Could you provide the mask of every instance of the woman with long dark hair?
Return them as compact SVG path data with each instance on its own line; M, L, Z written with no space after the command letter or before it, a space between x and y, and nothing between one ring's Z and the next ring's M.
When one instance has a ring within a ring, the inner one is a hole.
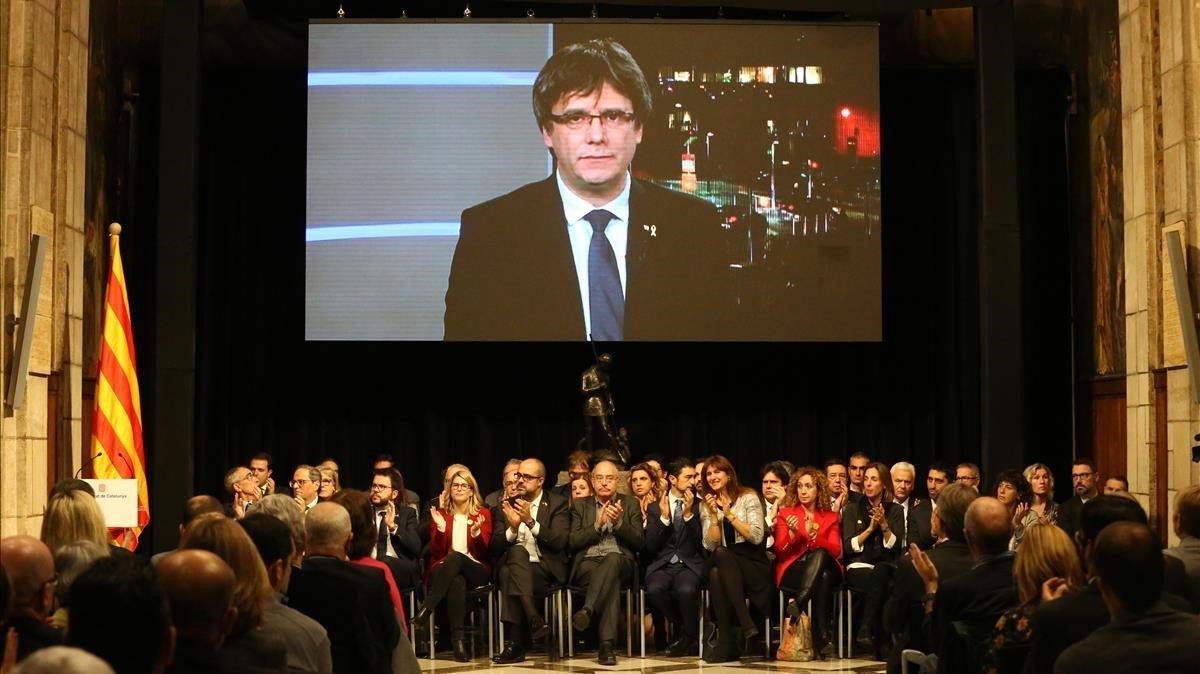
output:
M903 507L893 502L893 487L889 467L877 462L866 466L863 487L863 498L844 507L842 518L843 549L845 553L846 581L851 588L865 593L866 597L863 603L861 639L870 637L875 655L881 659L887 645L882 623L882 608L895 566L891 562L904 553L898 540L906 525Z
M788 613L795 620L809 599L813 600L812 630L813 636L813 652L817 659L823 659L823 647L828 643L829 611L832 600L832 586L843 576L839 560L842 550L841 531L838 514L830 510L831 500L823 471L807 465L794 472L785 492L775 524L776 585L789 596Z
M708 574L708 583L718 627L718 642L716 648L704 658L708 663L738 660L743 642L760 635L746 605L747 598L764 614L769 610L770 592L770 565L763 546L765 531L762 502L757 492L740 484L735 470L726 457L716 455L705 461L701 495L704 506L701 510L701 524L704 547L711 551Z

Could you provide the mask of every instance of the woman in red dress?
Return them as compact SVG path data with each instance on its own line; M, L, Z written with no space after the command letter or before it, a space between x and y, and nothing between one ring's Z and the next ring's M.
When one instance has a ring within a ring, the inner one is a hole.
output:
M812 630L814 655L823 660L822 648L829 643L828 631L833 585L843 576L840 561L842 544L838 514L829 510L830 498L824 471L808 466L795 471L789 483L775 523L776 585L789 596L788 613L794 620L810 598L813 602Z
M422 624L444 599L448 599L447 607L455 659L460 662L469 661L464 640L464 622L467 590L487 584L491 576L489 553L492 525L490 512L485 506L476 481L469 470L459 469L449 476L447 493L440 498L439 507L431 508L429 558L426 580L428 587L426 598L413 619L418 624Z

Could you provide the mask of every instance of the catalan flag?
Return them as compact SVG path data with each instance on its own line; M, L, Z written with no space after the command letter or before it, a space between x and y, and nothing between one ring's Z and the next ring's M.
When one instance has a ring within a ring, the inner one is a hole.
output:
M113 223L110 227L111 266L103 310L102 332L92 429L91 455L98 456L92 464L95 478L104 479L124 479L133 478L138 480L138 526L127 529L110 529L114 543L131 550L136 549L141 532L149 521L148 496L138 379L129 304L119 246L120 224Z

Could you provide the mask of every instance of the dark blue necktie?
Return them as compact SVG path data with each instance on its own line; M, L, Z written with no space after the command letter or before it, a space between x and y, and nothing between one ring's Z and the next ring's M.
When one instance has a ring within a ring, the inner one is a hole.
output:
M605 234L606 225L616 216L607 210L600 209L591 211L583 217L591 224L593 231L589 246L588 261L589 302L591 326L591 338L596 341L620 341L623 337L624 298L615 253Z

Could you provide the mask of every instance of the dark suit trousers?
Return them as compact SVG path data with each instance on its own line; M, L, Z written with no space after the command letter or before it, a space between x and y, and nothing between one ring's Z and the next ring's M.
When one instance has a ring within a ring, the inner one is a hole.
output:
M599 619L598 638L600 642L615 641L617 634L621 584L630 582L633 566L632 561L620 553L610 553L602 557L591 557L580 560L575 576L576 582L586 589L584 606L590 608Z
M525 602L538 597L547 596L549 587L553 582L553 578L542 564L532 562L527 550L519 545L511 545L497 569L498 583L505 602L503 612L503 621L512 625L512 643L522 643L522 636L529 619L524 608Z
M685 565L680 563L665 565L647 575L645 581L647 597L653 608L670 620L688 641L698 641L699 594L700 578Z
M897 566L891 561L881 561L872 568L854 568L846 570L846 583L855 590L865 590L866 598L862 605L862 618L859 624L869 628L877 645L886 645L887 641L883 632L883 605L891 589L892 582Z

